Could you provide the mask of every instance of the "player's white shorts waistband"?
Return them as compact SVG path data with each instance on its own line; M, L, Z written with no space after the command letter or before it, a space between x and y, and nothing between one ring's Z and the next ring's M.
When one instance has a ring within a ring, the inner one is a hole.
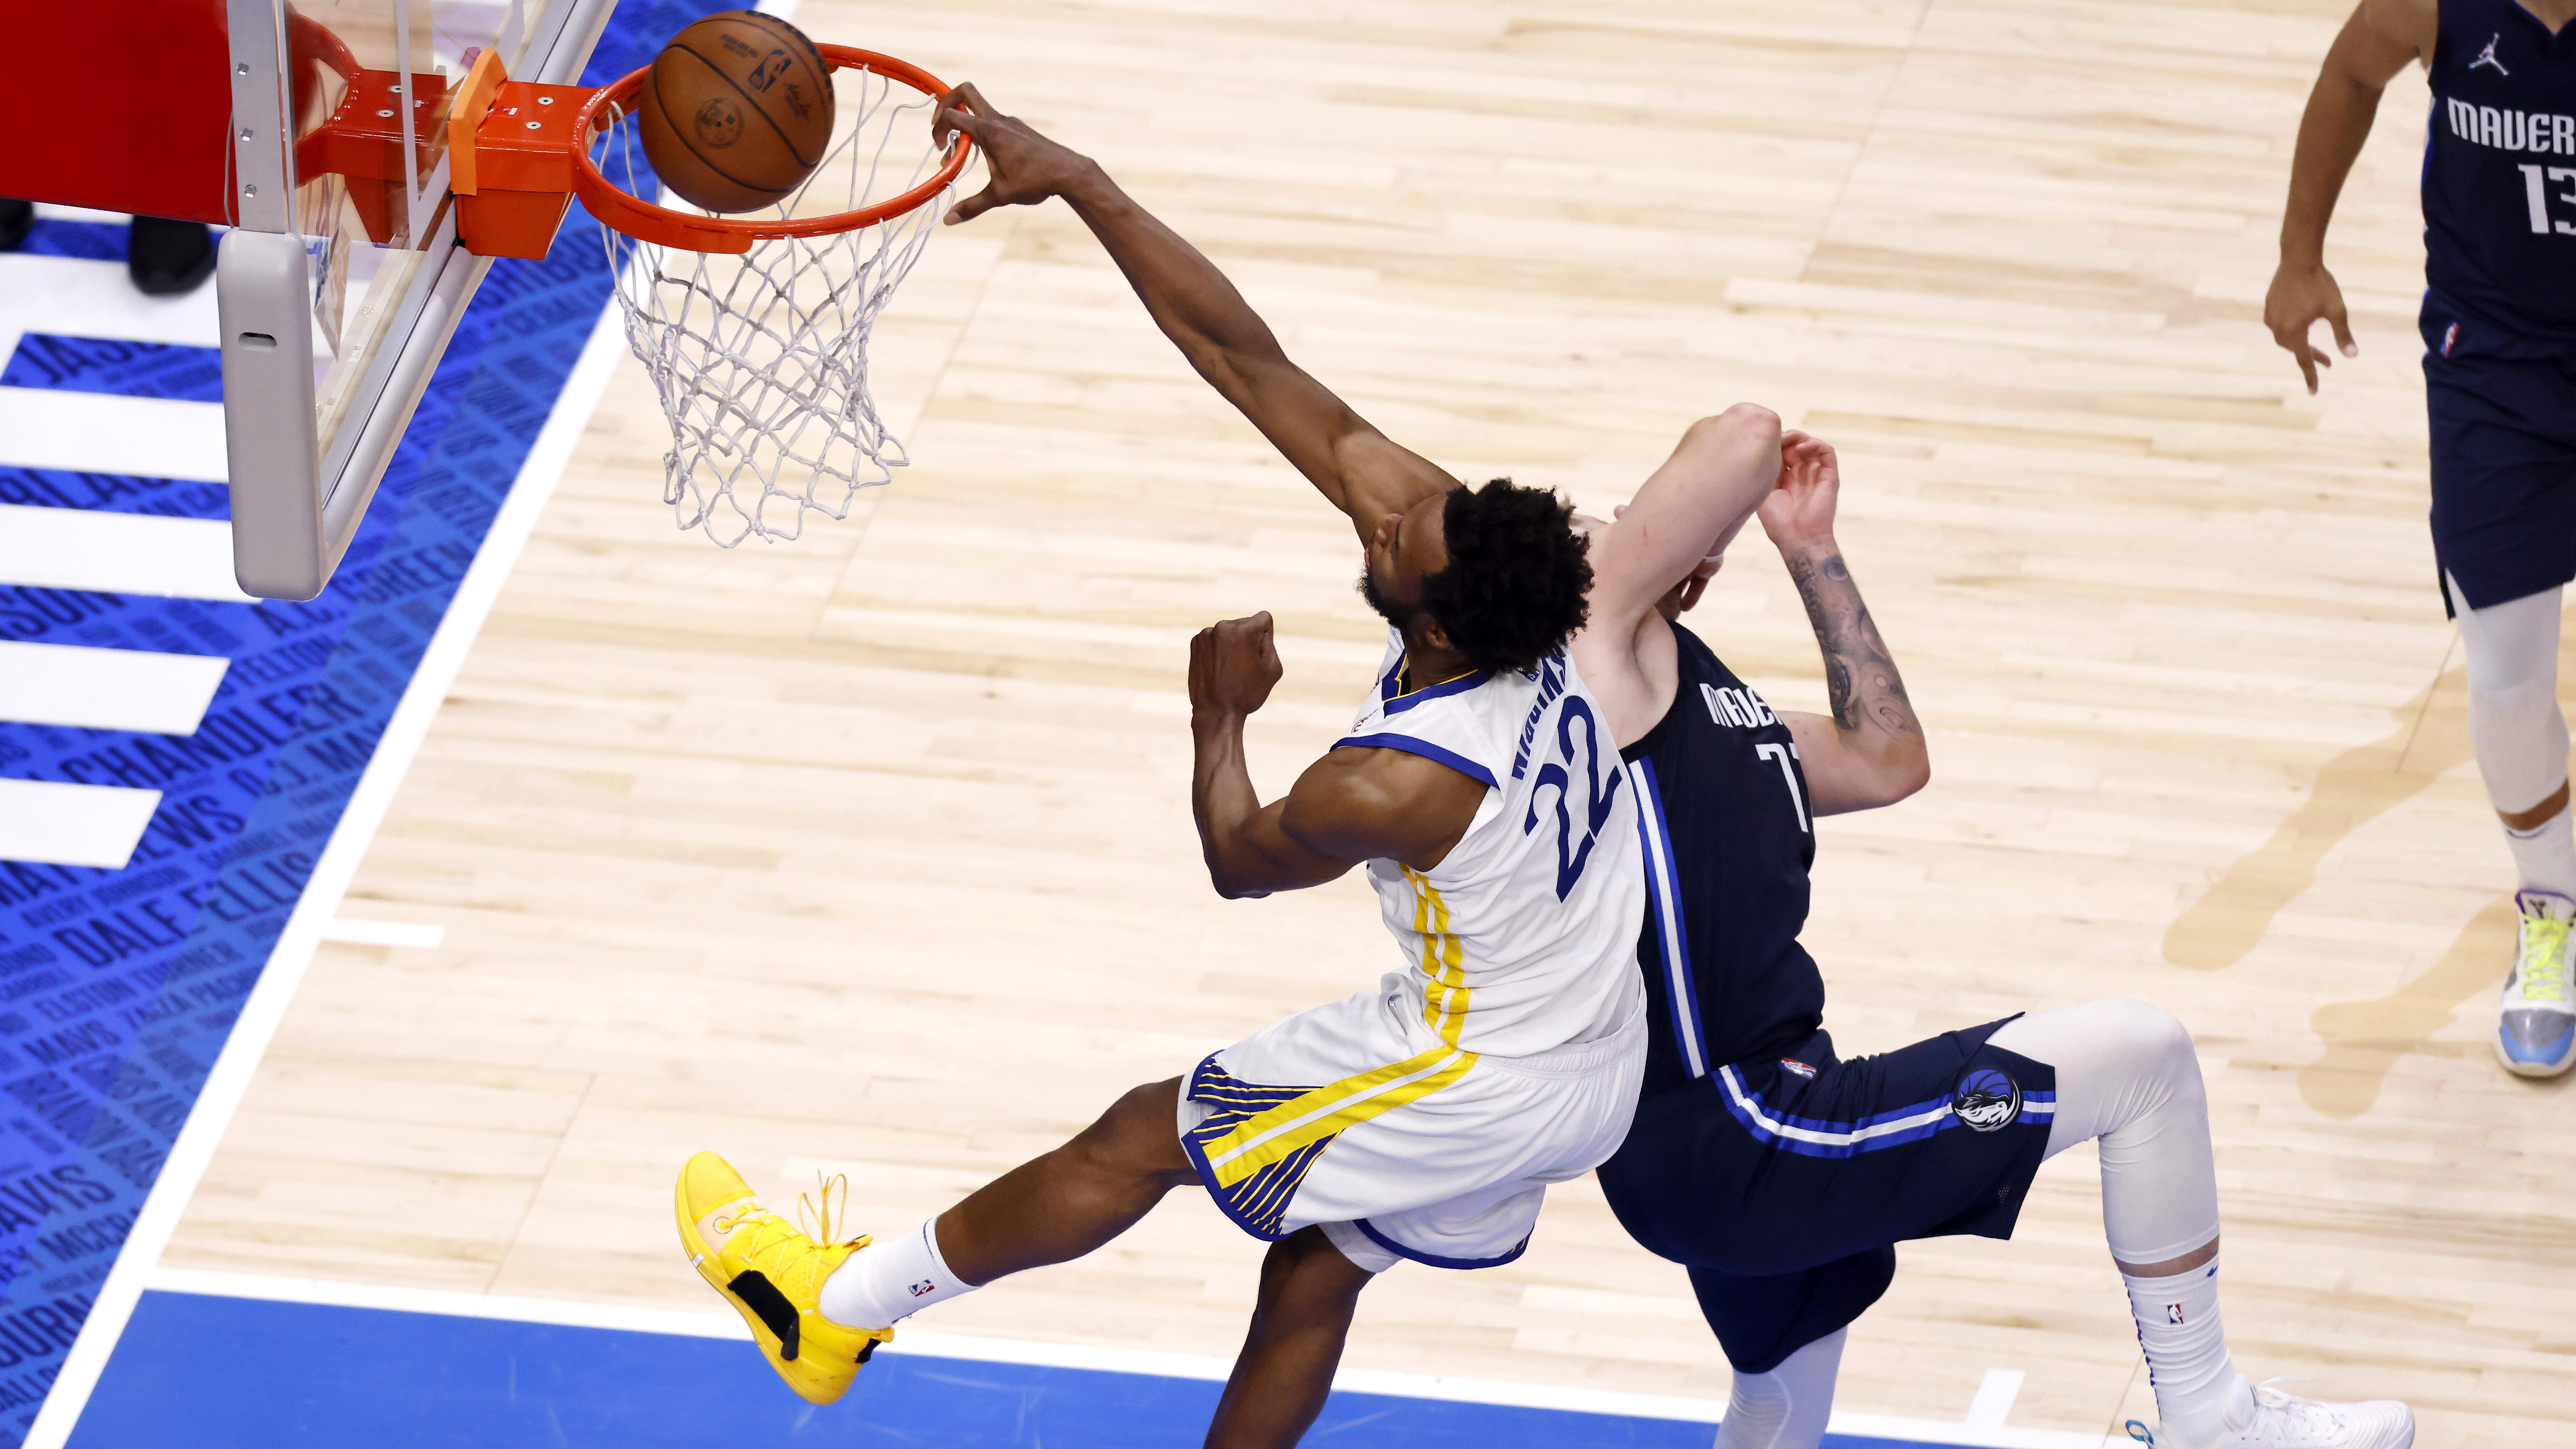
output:
M1492 1266L1518 1257L1536 1220L1546 1184L1578 1177L1617 1150L1633 1115L1647 1042L1642 1012L1610 1036L1512 1058L1479 1055L1409 1027L1380 993L1363 993L1280 1021L1203 1061L1187 1081L1178 1112L1182 1144L1220 1209L1252 1235L1273 1241L1310 1224L1331 1224L1335 1242L1364 1267L1383 1268L1399 1256L1447 1267Z

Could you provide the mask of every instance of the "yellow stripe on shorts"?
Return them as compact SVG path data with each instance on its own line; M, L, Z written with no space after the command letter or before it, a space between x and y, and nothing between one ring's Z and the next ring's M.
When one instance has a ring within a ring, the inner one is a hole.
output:
M1424 1024L1455 1048L1459 1043L1470 994L1463 968L1463 944L1452 930L1446 902L1423 874L1403 866L1404 875L1416 890L1417 904L1414 928L1424 944L1422 964L1427 979Z
M1243 1120L1223 1135L1203 1144L1204 1158L1219 1187L1231 1187L1302 1150L1384 1113L1420 1100L1458 1081L1477 1063L1477 1054L1445 1044L1402 1061L1316 1089Z

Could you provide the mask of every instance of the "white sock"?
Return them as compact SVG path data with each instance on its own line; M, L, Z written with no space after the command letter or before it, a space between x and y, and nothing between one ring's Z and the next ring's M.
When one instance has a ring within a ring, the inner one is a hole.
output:
M2519 875L2522 888L2543 891L2576 900L2576 806L2570 806L2528 831L2506 828L2505 835Z
M852 1254L824 1283L817 1303L826 1318L849 1327L884 1328L919 1310L974 1290L947 1267L936 1244L935 1217L901 1238L881 1238Z
M2157 1277L2121 1276L2129 1294L2165 1437L2180 1449L2212 1444L2242 1425L2253 1401L2244 1380L2236 1373L2223 1334L2216 1283L2218 1260L2214 1257L2206 1264L2179 1274Z

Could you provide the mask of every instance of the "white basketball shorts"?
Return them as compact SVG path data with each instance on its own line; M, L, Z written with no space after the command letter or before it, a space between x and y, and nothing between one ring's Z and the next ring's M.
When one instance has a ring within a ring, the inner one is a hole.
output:
M1413 1018L1400 990L1363 993L1284 1019L1205 1059L1187 1079L1178 1110L1181 1143L1219 1207L1250 1234L1271 1241L1317 1223L1358 1266L1380 1272L1401 1257L1451 1269L1510 1263L1525 1249L1548 1184L1576 1178L1608 1158L1622 1143L1635 1110L1647 1045L1643 1011L1612 1035L1519 1058L1484 1055L1455 1046Z

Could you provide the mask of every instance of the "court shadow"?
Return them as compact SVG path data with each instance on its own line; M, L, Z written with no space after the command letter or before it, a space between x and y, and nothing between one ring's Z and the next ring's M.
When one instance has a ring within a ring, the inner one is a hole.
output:
M2434 966L2380 999L2328 1003L2315 1011L2310 1025L2327 1046L2324 1056L2299 1072L2299 1089L2308 1106L2329 1118L2353 1118L2371 1109L2397 1059L2427 1049L2434 1033L2454 1020L2459 1006L2496 984L2514 948L2515 912L2510 898L2495 900L2475 915Z
M2161 946L2171 964L2200 971L2233 967L2261 939L2278 913L2313 884L2322 858L2353 832L2429 787L2442 773L2472 757L2465 721L2465 670L2451 669L2391 713L2392 730L2385 738L2344 751L2323 765L2308 798L2263 845L2232 863L2207 893L2170 924Z

